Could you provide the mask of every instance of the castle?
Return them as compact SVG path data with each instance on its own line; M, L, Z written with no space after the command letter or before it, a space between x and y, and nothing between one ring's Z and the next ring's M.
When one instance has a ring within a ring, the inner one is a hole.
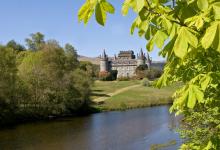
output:
M127 51L120 51L119 55L118 53L118 58L115 54L114 58L109 58L104 50L102 55L100 57L100 72L109 72L112 70L117 70L117 78L124 77L131 77L135 76L135 71L137 67L143 65L147 65L149 69L150 67L151 69L152 62L152 60L147 52L147 56L146 57L141 48L139 55L138 53L136 57L134 54L134 51L131 50Z

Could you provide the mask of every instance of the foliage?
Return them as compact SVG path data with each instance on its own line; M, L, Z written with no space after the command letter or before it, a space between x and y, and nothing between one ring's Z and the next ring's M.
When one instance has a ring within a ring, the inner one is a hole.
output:
M220 133L219 128L220 102L220 86L220 63L220 44L219 40L220 36L220 4L219 0L173 0L173 2L170 0L125 0L122 9L122 14L127 15L130 8L137 14L137 17L133 23L131 29L132 35L137 27L139 36L146 38L148 41L146 48L151 52L155 46L161 49L160 54L161 56L166 57L167 61L163 74L157 83L157 87L165 86L173 82L179 81L184 83L184 86L174 94L175 101L170 111L175 111L179 114L184 114L187 121L186 123L194 128L186 128L183 130L183 134L189 137L185 144L180 149L220 149ZM105 0L87 0L79 12L79 20L86 23L95 11L96 19L102 26L106 20L106 10L102 7L100 11L96 11ZM193 122L197 116L196 120L202 120L203 116L211 116L204 119L205 125L200 121ZM215 111L214 115L209 113ZM204 115L196 115L200 113ZM205 132L209 129L209 132ZM188 133L193 132L193 134Z
M159 78L160 78L163 73L163 71L159 69L155 68L150 68L150 69L145 71L145 77L149 78L147 79L153 80Z
M69 68L71 71L72 68L76 68L79 64L78 59L76 58L78 58L76 49L70 44L66 44L65 46L66 58L68 60L65 60L69 63L66 63L70 65L65 67Z
M26 50L24 46L18 43L13 40L9 41L6 45L6 47L11 48L15 50L21 52L19 51L23 51Z
M147 87L151 85L151 84L148 78L144 78L143 80L142 78L142 86L147 86Z
M104 81L113 81L117 79L117 70L112 70L109 72L105 71L99 72L99 80Z
M34 34L32 34L31 33L30 38L25 39L26 43L26 44L28 47L28 49L33 51L40 50L45 43L44 36L42 33L38 32Z
M110 72L104 71L103 71L99 73L99 79L102 81L110 81L108 80L112 77L109 76L111 76Z
M18 121L23 121L31 119L37 119L46 118L49 116L57 116L71 114L82 109L82 107L89 105L88 101L89 101L91 93L91 86L93 82L92 77L84 70L80 68L80 65L77 59L77 55L76 51L72 46L68 44L65 49L60 46L56 40L48 40L47 42L43 42L44 44L38 47L38 45L34 51L24 51L17 53L17 49L11 48L11 44L4 46L0 46L0 121L0 125L11 123Z
M142 66L138 66L135 71L137 78L138 79L149 78L147 79L153 80L160 77L162 74L162 70L156 68L152 68L152 66L149 70L147 66L148 65L140 65Z
M0 47L0 124L4 124L4 120L9 121L11 121L9 119L10 117L13 118L14 111L16 111L17 103L16 90L18 89L16 81L17 77L16 71L17 73L16 60L16 54L14 50L10 48L2 47Z
M85 73L86 71L88 75L94 78L98 78L99 76L99 66L91 63L92 62L84 61L80 61L80 69L85 71Z

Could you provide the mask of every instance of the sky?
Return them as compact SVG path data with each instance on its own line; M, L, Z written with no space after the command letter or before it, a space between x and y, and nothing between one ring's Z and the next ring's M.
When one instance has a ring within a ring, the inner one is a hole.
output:
M104 48L108 55L112 56L122 50L134 50L136 54L142 48L146 51L146 46L147 42L144 38L140 38L137 34L130 35L130 27L136 16L131 10L127 17L121 16L121 8L123 0L108 0L115 6L116 10L115 15L108 15L106 25L103 27L96 23L94 15L87 25L78 22L77 13L79 9L86 0L1 0L0 11L0 16L1 20L0 27L0 44L5 44L12 39L24 45L25 45L25 39L32 33L40 32L44 34L46 40L53 39L59 41L60 45L63 46L67 43L72 44L77 50L78 54L91 57L96 57L100 55ZM155 48L150 54L153 60L164 60L157 55L159 50Z

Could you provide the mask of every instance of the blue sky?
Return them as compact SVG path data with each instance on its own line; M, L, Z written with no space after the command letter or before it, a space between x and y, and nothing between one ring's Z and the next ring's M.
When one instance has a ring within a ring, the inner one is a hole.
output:
M20 43L25 45L24 39L28 37L32 33L39 32L43 33L46 37L46 39L55 39L59 41L62 46L66 43L70 43L77 49L79 54L82 55L94 57L98 56L102 51L104 49L106 49L108 55L112 56L117 53L121 50L133 50L137 53L141 48L145 49L146 45L146 40L139 38L137 34L133 35L130 35L130 28L131 24L135 18L135 14L131 11L128 16L124 17L122 16L120 11L123 0L110 0L111 3L116 7L116 11L115 15L108 15L107 23L105 27L99 25L95 22L94 15L86 27L83 23L79 23L77 17L77 12L85 0L1 0L0 11L1 24L0 25L0 43L3 44L12 39ZM161 60L162 58L158 56L158 50L157 49L150 54L154 60Z

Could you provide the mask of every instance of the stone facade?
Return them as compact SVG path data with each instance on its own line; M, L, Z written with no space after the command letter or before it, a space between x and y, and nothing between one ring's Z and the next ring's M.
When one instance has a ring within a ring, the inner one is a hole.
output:
M110 58L107 56L105 50L104 51L102 55L100 57L100 72L108 72L112 70L117 70L117 78L124 77L134 77L136 68L141 65L147 65L149 69L151 66L152 61L149 55L150 54L147 54L147 58L141 49L140 53L135 56L133 51L132 50L128 51L120 51L120 54L119 52L118 57Z

